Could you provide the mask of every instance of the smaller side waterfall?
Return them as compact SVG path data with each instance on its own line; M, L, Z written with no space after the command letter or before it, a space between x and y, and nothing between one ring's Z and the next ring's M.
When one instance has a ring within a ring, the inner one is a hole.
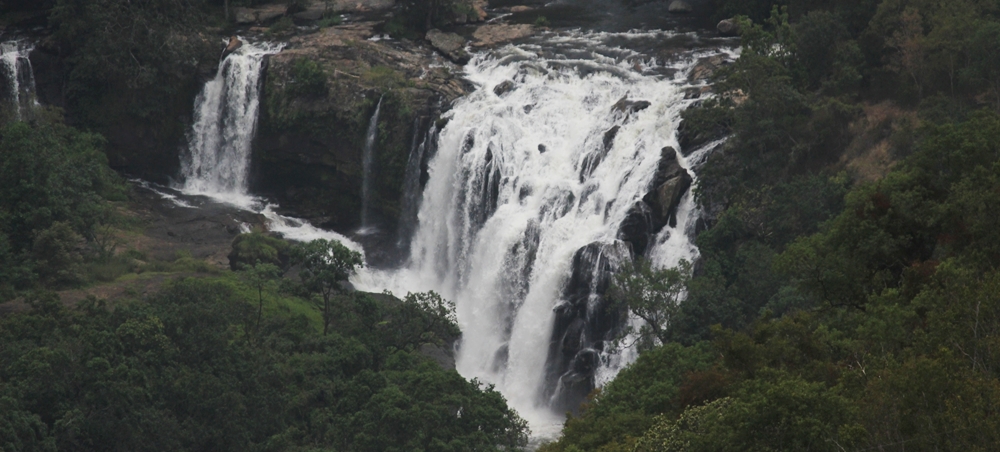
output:
M182 160L183 191L220 197L246 197L251 147L257 123L262 68L265 56L279 52L282 46L267 44L253 44L247 43L221 61L216 77L207 83L195 101L194 123L188 137L188 149Z
M0 82L6 88L2 94L4 97L3 102L13 107L9 110L14 112L14 116L6 119L20 120L25 110L29 107L37 104L35 97L35 85L33 72L29 58L29 54L34 48L32 43L21 40L0 43L0 64L2 71Z
M378 122L382 100L382 98L380 98L374 113L370 120L367 132L365 145L363 151L363 170L362 193L361 224L361 230L364 231L369 227L370 207L371 189L372 178L371 174L374 161L375 147L378 129Z

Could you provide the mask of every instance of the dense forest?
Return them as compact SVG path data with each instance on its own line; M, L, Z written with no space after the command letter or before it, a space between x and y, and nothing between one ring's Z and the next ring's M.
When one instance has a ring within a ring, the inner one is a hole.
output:
M616 283L618 299L663 326L638 332L654 336L636 362L591 397L581 415L568 418L561 438L541 451L991 450L1000 445L1000 284L998 239L1000 184L1000 3L989 1L860 0L851 1L720 1L720 18L736 15L742 38L742 55L717 76L717 97L686 113L680 143L685 147L730 134L730 138L702 169L698 196L714 221L697 239L702 258L692 267L655 271L641 265Z
M360 255L334 242L317 241L295 246L257 231L236 237L230 258L238 271L223 271L182 253L173 261L156 261L133 249L121 250L121 236L139 227L125 209L131 192L104 160L101 137L63 125L57 113L38 111L34 121L10 123L0 131L0 180L6 181L0 189L0 296L22 302L27 309L0 317L0 451L95 450L319 450L450 451L518 449L526 443L526 425L491 387L466 379L433 359L427 350L449 346L459 334L451 305L433 293L411 294L401 301L390 296L346 293L340 285L361 262ZM91 296L70 307L54 291L142 275L180 275L152 294L134 294L112 304ZM280 278L294 264L299 277Z

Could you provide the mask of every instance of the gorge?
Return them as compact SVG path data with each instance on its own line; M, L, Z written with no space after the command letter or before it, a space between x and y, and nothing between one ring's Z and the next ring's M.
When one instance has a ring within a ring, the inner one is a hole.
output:
M475 88L470 94L457 98L440 120L414 121L404 174L398 236L382 243L364 242L375 226L368 222L372 167L383 97L366 123L362 150L361 229L323 234L306 222L276 215L266 200L251 196L247 185L263 55L280 51L277 46L248 43L227 57L196 102L196 114L184 163L181 192L208 196L266 214L270 229L293 239L332 237L355 249L379 253L379 247L410 251L401 261L363 268L351 281L359 291L405 293L432 290L455 302L463 335L455 350L458 370L465 376L495 385L541 438L554 436L561 424L561 413L574 410L589 392L609 381L635 357L635 349L616 349L610 344L625 322L639 321L603 297L615 272L628 262L644 257L663 267L698 258L692 239L699 213L689 189L694 168L719 142L677 152L676 131L681 111L694 101L688 93L701 89L703 81L690 79L693 67L706 58L732 57L713 44L697 44L662 63L640 49L697 43L698 35L664 31L632 32L545 31L523 42L477 53L463 71Z
M994 450L1000 442L1000 114L1000 5L994 0L304 0L0 0L0 449L23 451L649 452Z

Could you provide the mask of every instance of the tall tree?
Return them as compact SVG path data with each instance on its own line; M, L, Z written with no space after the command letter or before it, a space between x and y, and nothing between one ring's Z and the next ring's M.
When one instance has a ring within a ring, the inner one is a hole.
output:
M296 260L302 267L299 275L304 286L311 292L320 296L322 300L324 335L328 334L329 326L332 319L332 303L334 296L346 291L340 283L347 280L356 270L364 265L362 254L344 247L340 242L318 239L292 249Z

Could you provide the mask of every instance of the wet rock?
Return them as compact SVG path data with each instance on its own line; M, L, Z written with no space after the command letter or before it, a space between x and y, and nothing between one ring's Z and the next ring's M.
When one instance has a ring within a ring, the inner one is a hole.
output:
M721 21L717 24L717 30L721 36L732 37L738 36L740 31L738 22L735 19L731 18L729 19L725 19Z
M242 47L243 41L239 40L237 36L231 36L227 45L224 50L221 58L224 59L230 54Z
M522 5L518 5L510 8L510 12L513 13L527 12L533 10L534 8L528 6Z
M685 91L684 99L699 99L704 95L712 91L712 86L703 86L701 87L695 87L687 88Z
M252 8L238 7L234 9L236 23L243 25L247 24L264 23L282 16L286 14L288 7L284 4L273 4L271 5L264 5Z
M425 34L425 39L439 52L453 62L457 64L465 64L469 61L470 56L464 49L466 42L464 38L455 33L447 33L436 29L432 29Z
M613 147L614 141L621 126L615 126L605 132L602 141L602 148L596 152L589 153L584 157L580 167L580 181L582 182L591 175L611 149Z
M310 5L303 11L293 14L294 19L302 21L317 21L322 19L326 15L328 10L326 9L325 5Z
M473 0L472 7L476 14L476 22L482 22L486 20L488 16L487 12L485 10L488 4L487 0Z
M514 89L514 85L513 81L507 80L494 87L493 91L497 96L501 96L506 93Z
M668 5L668 12L672 14L690 14L693 10L692 5L683 0L675 0Z
M630 209L619 229L618 238L630 245L633 255L638 256L644 255L647 248L654 229L652 208L643 201L637 201Z
M652 190L644 196L643 201L650 209L651 234L655 234L668 224L672 227L676 226L676 211L682 197L690 187L693 180L689 173L679 164L676 150L670 147L666 147L661 150L661 158L652 185Z
M545 395L553 402L553 408L563 411L576 411L579 404L594 387L594 371L597 365L597 351L603 348L604 342L612 339L624 318L624 312L604 296L610 286L613 276L631 257L628 245L620 241L607 243L595 242L581 248L574 254L570 279L563 291L561 303L554 309L555 317L554 327L549 346L549 353L546 365L546 382Z
M728 63L727 56L723 54L718 54L700 59L696 64L689 75L688 79L691 83L708 81L720 68Z
M650 102L641 100L639 101L630 101L624 97L612 106L612 112L616 111L626 115L630 114L634 114L647 108L651 105Z
M534 31L533 26L526 24L487 24L477 28L473 34L473 47L491 47L526 37L531 35Z

